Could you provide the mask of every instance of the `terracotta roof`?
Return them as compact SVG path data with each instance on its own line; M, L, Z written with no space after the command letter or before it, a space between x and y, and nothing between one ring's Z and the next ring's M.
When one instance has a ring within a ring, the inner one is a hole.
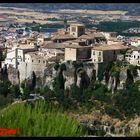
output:
M47 43L43 45L44 46L40 48L49 48L52 49L50 48L54 49L61 48L65 48L65 45L61 43Z
M37 53L39 52L27 52L26 54L30 55L31 57L32 58L39 59L43 59L45 58Z
M65 48L82 48L80 49L84 48L82 49L89 48L94 48L91 46L83 46L72 44L70 45L65 46Z
M54 35L54 37L52 37L52 40L59 39L77 39L72 35L67 34L63 35Z
M65 43L74 43L85 42L87 40L81 39L77 38L79 39L73 40L65 41Z
M105 51L110 50L114 50L127 49L128 47L121 44L117 44L109 45L106 44L104 45L93 47L93 50Z
M80 36L79 38L82 39L88 39L101 38L105 38L105 36L101 33L91 33L89 34L85 34Z
M74 23L70 24L70 26L86 26L84 24L78 23Z

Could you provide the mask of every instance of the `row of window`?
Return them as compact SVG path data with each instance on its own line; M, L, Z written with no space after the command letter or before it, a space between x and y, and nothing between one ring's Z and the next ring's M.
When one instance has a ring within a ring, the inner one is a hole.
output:
M134 56L130 56L136 58L135 54ZM137 56L138 60L140 57L140 56Z
M95 55L95 51L93 51L93 55ZM99 52L99 56L101 56L101 52Z
M116 51L114 51L113 53L115 56L116 52ZM95 55L95 51L93 51L93 55ZM101 52L99 52L99 56L101 56Z
M48 62L44 60L43 61L44 64ZM38 60L38 63L41 63L41 60ZM34 62L34 60L31 61Z
M43 63L47 63L47 61L43 60ZM41 63L41 60L38 60L38 63ZM34 60L31 61L34 62ZM26 59L27 59L27 58L26 57ZM28 59L29 61L29 58Z
M98 57L98 62L101 62L101 57ZM96 62L96 59L94 59L94 62Z

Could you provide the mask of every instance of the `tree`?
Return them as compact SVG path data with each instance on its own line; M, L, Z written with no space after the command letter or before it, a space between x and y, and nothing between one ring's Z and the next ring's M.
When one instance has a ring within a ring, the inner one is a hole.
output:
M15 99L16 98L21 94L20 92L19 85L12 85L12 87L10 89L11 92Z
M36 76L34 70L32 73L32 88L34 91L36 84Z
M7 97L7 96L10 92L10 88L11 84L10 81L6 80L4 81L0 81L0 94L6 97Z

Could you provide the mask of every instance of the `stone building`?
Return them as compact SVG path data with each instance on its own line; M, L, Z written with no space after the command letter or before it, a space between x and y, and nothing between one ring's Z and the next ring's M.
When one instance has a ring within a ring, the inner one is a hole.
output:
M51 62L53 60L64 61L65 45L61 43L46 43L48 44L44 44L40 49L39 47L39 54L44 57L49 59Z
M104 45L93 47L91 54L91 56L93 63L102 63L111 61L115 61L117 59L117 55L123 53L121 52L128 49L128 47L121 44L115 44L113 45Z
M140 66L140 47L138 47L132 50L128 50L126 53L125 58L126 61L133 65L137 65Z
M106 40L104 35L102 33L98 32L93 32L95 33L90 33L81 35L79 38L79 39L84 40L85 40L86 45L91 45L102 44L106 44L107 42L107 40Z
M54 35L51 40L55 43L61 43L65 41L71 40L75 40L77 38L72 35L68 34L63 34L65 35L61 34L63 35Z
M83 61L90 60L91 56L91 48L93 47L89 46L85 46L73 45L69 45L65 47L65 61L71 60L74 61Z
M2 62L2 66L3 68L6 63L8 69L9 66L10 65L15 68L18 68L19 63L23 61L25 61L25 53L30 52L38 51L37 50L37 48L16 48L18 47L14 48L10 51L8 52L6 57L5 61Z
M130 42L131 45L137 47L140 45L140 38L138 37L131 37Z
M20 75L20 81L22 81L28 78L31 78L32 72L34 71L37 77L41 76L41 78L44 74L44 71L48 63L47 59L46 59L38 54L38 52L29 52L25 54L25 61L20 62L18 67Z
M76 38L77 38L82 35L85 34L85 25L84 24L80 24L76 23L78 24L71 24L70 27L70 35L72 35Z

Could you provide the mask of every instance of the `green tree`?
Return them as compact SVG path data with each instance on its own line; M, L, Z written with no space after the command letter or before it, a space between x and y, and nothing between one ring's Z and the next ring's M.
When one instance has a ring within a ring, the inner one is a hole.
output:
M34 71L32 73L32 90L34 90L36 85L36 75Z
M15 98L16 98L20 95L21 95L19 87L19 85L12 85L10 89L11 93L14 97Z
M4 81L0 81L0 94L6 97L9 93L10 95L10 88L11 84L10 81L6 80Z

